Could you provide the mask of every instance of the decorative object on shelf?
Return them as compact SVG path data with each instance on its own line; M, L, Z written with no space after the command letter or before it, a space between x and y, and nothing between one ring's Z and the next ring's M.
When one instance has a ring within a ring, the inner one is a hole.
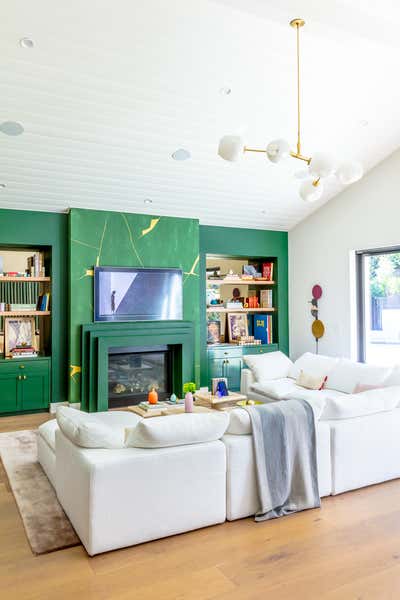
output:
M263 290L260 290L260 302L261 308L272 308L272 289L267 289Z
M8 357L12 355L11 351L18 346L22 347L25 346L33 347L36 352L38 349L36 344L35 325L35 319L26 317L15 318L13 317L4 317L4 348L5 356Z
M220 139L218 154L227 161L237 161L247 152L265 153L270 162L277 163L290 156L296 159L303 161L307 164L310 178L303 181L300 186L299 193L302 199L307 202L315 202L321 198L323 191L322 179L335 175L343 185L348 185L360 179L363 174L363 166L357 162L347 162L337 167L335 163L330 156L323 153L315 153L311 158L302 154L301 141L300 81L300 30L306 22L300 18L291 20L290 25L296 30L297 46L297 142L296 151L292 151L287 141L283 139L277 139L270 142L265 149L256 149L247 147L241 137L236 135L227 135Z
M158 403L158 394L154 386L148 394L148 403L152 405L154 405Z
M244 336L248 336L248 321L246 313L227 313L228 330L229 340L230 342L234 342Z
M323 322L319 318L319 309L318 302L322 295L322 289L320 285L315 284L312 289L311 309L311 313L314 318L311 329L314 338L316 343L316 354L318 354L319 346L319 341L323 336L325 332L325 327Z
M177 396L173 393L172 393L169 399L171 403L175 404L177 401Z
M211 320L207 322L207 343L211 344L212 343L218 343L220 342L221 334L221 324L219 320Z
M237 341L238 345L242 346L249 345L261 345L261 340L257 339L256 340L254 336L249 336L244 336L242 337Z
M114 393L119 394L123 393L128 390L127 389L125 385L121 383L116 383L112 390L113 392Z
M193 396L192 392L187 392L185 395L185 413L192 413L193 411Z
M264 277L266 281L272 281L273 279L273 270L274 266L273 262L264 262L262 265L262 273L263 279Z
M262 275L258 272L256 267L254 265L250 264L243 266L243 275L253 278L253 279Z

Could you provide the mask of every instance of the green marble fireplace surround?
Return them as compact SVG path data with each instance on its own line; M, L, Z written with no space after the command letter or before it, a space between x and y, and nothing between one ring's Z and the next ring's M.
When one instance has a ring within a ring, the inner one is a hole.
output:
M148 322L144 321L128 323L94 323L82 326L82 375L81 382L82 394L81 406L83 410L90 412L108 410L108 356L111 348L130 347L151 347L161 345L167 345L172 351L172 389L177 395L181 396L184 381L193 381L194 373L194 366L193 323L185 321L168 321Z
M194 351L194 375L199 381L200 372L199 315L199 225L197 219L190 219L79 209L71 209L69 217L69 245L70 257L69 280L70 303L69 334L69 357L70 375L69 402L81 402L81 380L87 377L83 371L88 368L81 356L82 346L82 326L89 326L93 321L93 266L173 267L183 269L183 302L184 320L193 324L192 334ZM111 331L110 323L104 323L104 329ZM123 323L122 329L127 328L134 324ZM93 411L93 401L87 407ZM174 322L178 332L178 322ZM157 328L155 321L152 327Z

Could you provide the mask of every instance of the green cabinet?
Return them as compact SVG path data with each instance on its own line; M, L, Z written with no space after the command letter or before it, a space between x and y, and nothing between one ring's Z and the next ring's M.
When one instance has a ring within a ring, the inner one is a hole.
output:
M7 413L39 410L48 408L50 399L50 378L51 358L35 358L26 360L18 359L0 360L0 413Z
M240 391L241 371L245 365L243 359L245 355L270 352L278 350L278 344L271 344L260 346L233 346L227 345L213 346L208 348L208 386L211 386L211 380L214 378L226 377L228 381L228 389L231 391Z

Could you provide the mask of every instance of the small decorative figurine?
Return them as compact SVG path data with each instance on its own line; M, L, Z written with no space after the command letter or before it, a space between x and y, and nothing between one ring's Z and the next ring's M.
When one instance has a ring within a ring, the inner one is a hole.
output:
M170 402L175 403L177 402L177 397L173 392L170 397Z
M157 404L158 400L158 394L154 387L148 394L148 400L149 404Z
M217 394L215 394L219 397L224 397L229 395L228 392L228 390L225 381L219 381L217 385Z
M185 413L192 413L193 411L193 395L191 392L187 392L185 395Z

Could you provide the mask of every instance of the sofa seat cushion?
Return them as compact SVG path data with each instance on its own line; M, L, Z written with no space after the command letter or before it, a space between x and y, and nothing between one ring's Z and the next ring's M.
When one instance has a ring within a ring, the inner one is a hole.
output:
M50 449L55 453L55 433L58 428L58 424L55 418L44 423L38 427L38 433L44 440Z
M297 387L294 381L287 377L282 378L269 381L256 381L253 385L249 388L256 393L275 400L281 400L286 398Z
M400 405L400 386L390 386L392 387L381 388L367 391L355 394L347 394L340 396L331 396L327 390L325 398L325 404L321 418L321 420L333 420L354 418L393 410Z
M252 428L248 411L242 408L238 407L232 409L229 413L229 425L227 429L226 434L239 435L248 435L252 433Z
M286 377L293 363L286 355L279 351L267 353L250 355L243 356L243 359L245 363L252 371L255 381L262 381L277 380Z
M288 378L297 379L301 371L303 371L309 375L317 378L322 377L329 376L332 370L338 362L337 358L314 354L315 353L306 352L295 361L288 373Z
M381 386L388 377L392 369L384 367L367 365L368 364L354 362L347 359L340 359L328 376L327 384L324 386L328 389L332 389L350 394L353 394L357 386L361 384Z
M127 447L148 448L159 448L202 443L214 441L220 439L227 429L229 422L229 416L226 412L213 411L205 413L187 413L155 418L139 421L135 427L126 429L125 443Z
M66 437L76 445L86 448L103 448L107 449L116 448L124 448L124 440L126 427L136 423L138 418L134 419L127 415L114 413L87 413L68 407L62 406L57 408L56 416L58 425Z

